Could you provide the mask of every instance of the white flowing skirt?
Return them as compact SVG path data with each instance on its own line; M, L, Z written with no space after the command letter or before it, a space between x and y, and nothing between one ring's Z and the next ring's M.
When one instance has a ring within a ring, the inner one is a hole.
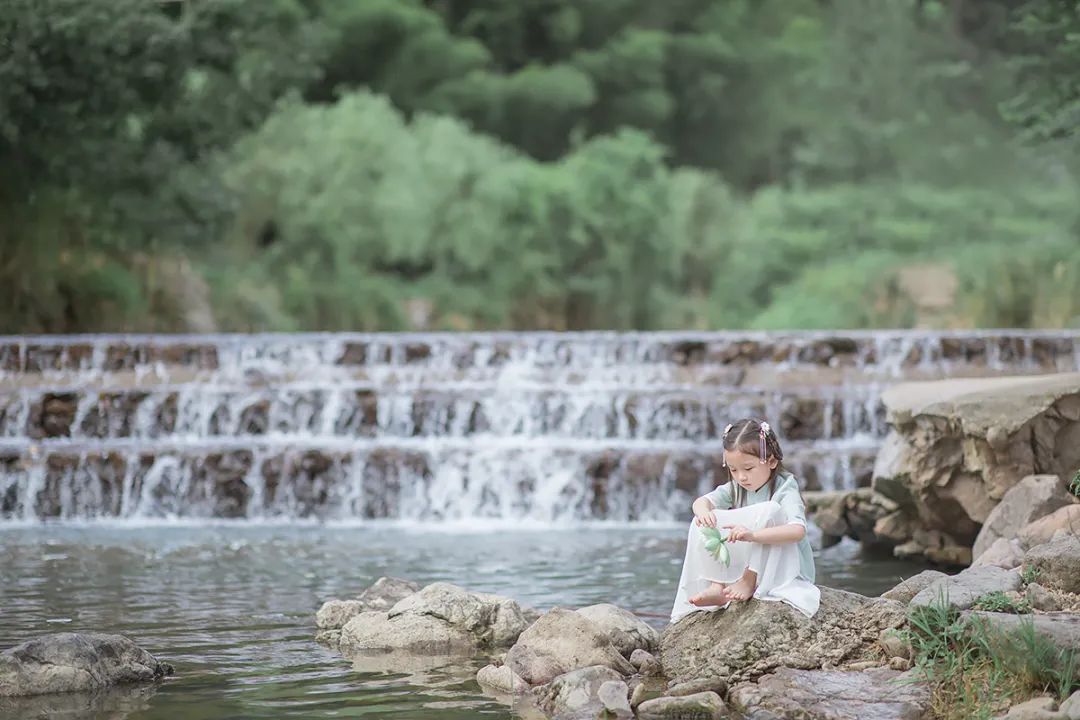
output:
M730 566L715 560L705 548L700 526L691 522L683 567L671 616L672 623L695 611L715 611L728 605L700 607L689 604L688 599L709 587L711 582L730 584L738 580L747 568L757 573L757 584L754 597L761 600L786 602L808 616L815 615L820 603L820 590L800 574L800 559L797 543L770 545L748 542L729 542ZM740 525L754 531L787 523L786 513L774 500L735 509L714 511L718 528L725 525Z

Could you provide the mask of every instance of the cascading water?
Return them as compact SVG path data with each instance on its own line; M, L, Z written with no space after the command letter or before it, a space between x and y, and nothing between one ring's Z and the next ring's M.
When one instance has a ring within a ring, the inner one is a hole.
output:
M684 515L692 497L715 485L719 468L718 428L743 415L764 416L777 428L790 466L809 488L840 489L867 483L884 428L881 389L901 379L1080 370L1080 342L1073 333L1000 331L977 333L888 332L749 334L718 333L322 334L234 336L93 336L0 338L0 520L12 521L102 518L274 518L450 520L480 518L549 521L569 519L668 520Z

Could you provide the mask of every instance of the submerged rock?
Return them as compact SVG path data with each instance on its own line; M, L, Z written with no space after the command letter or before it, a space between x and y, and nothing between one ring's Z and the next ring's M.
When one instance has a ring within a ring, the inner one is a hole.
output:
M733 689L730 700L733 706L752 717L795 717L807 720L921 720L930 710L930 690L925 684L914 682L912 677L894 670L880 668L857 672L831 671L807 671L784 668L753 683L743 684Z
M783 666L805 669L880 658L879 638L883 630L902 626L906 619L904 606L898 602L821 587L821 607L811 619L784 603L755 600L733 604L725 610L692 613L664 630L661 639L661 664L667 676L676 683L706 677L723 677L730 682L751 679Z
M94 690L115 685L151 682L173 674L173 667L159 660L124 636L107 634L59 633L45 636L23 643L0 654L0 696L21 696Z

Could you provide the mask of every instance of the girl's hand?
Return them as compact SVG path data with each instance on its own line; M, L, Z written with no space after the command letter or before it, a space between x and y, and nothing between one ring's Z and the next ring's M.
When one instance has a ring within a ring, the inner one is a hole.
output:
M740 541L749 542L754 542L754 532L743 526L735 525L724 525L722 529L728 529L729 533L727 539L728 542L736 542Z
M716 520L712 509L701 514L695 514L695 525L716 528Z

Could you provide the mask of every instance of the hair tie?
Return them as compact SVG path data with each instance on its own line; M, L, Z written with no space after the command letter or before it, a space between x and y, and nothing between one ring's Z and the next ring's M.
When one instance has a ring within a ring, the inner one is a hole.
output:
M760 462L763 464L767 462L767 435L770 431L770 427L768 423L764 421L760 423L759 438Z
M726 437L733 426L730 422L724 429L722 435L722 440L726 440ZM726 458L722 451L721 459L722 467L727 467Z

